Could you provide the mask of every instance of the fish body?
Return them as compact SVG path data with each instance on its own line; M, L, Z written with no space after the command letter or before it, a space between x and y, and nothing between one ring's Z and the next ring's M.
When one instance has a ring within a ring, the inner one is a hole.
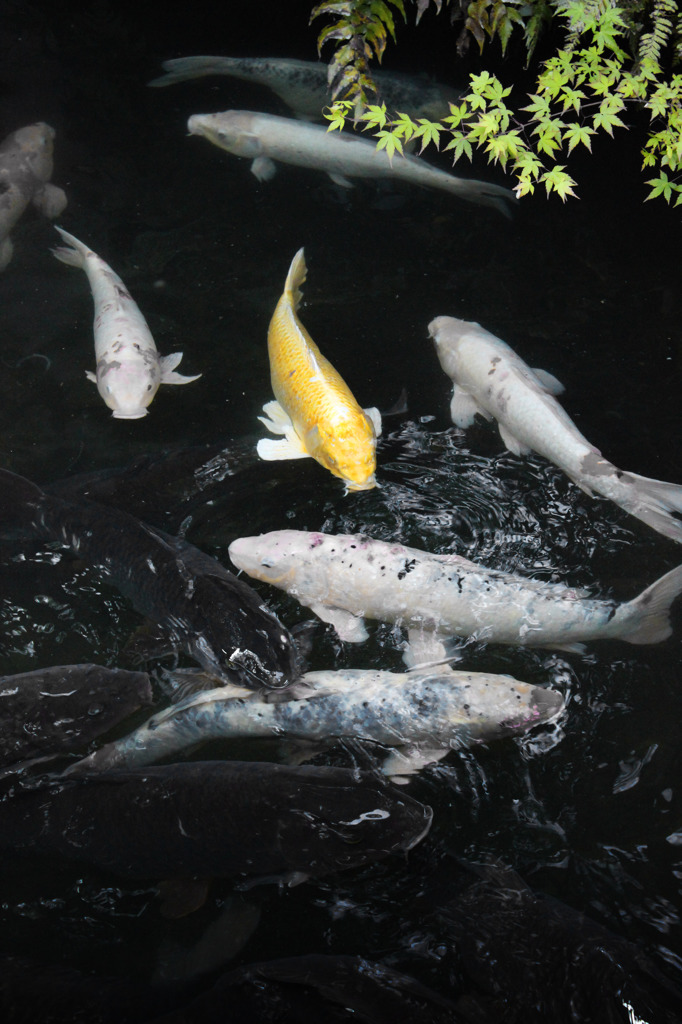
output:
M294 640L253 589L224 568L218 561L187 542L157 530L122 511L91 502L77 504L48 495L30 481L0 469L0 524L27 527L39 536L64 543L85 562L100 567L106 579L128 597L136 609L157 624L163 649L183 649L208 671L228 680L254 686L283 686L300 675Z
M82 268L86 273L91 289L95 309L94 332L96 372L86 371L86 376L95 383L101 396L115 418L138 419L147 415L147 409L161 384L186 384L199 379L200 375L187 377L175 371L182 358L182 352L160 357L146 320L121 279L109 265L83 243L57 226L58 231L68 246L53 249L55 257L68 265Z
M4 765L81 748L141 707L152 704L151 682L146 674L89 664L52 667L0 678L0 764Z
M512 192L494 184L454 176L429 165L418 157L396 154L391 158L372 142L349 133L329 132L324 127L268 114L231 110L220 113L191 115L188 122L189 134L202 135L217 146L235 155L252 159L251 171L260 181L269 180L275 173L275 161L323 171L337 184L343 187L352 187L351 178L384 178L445 191L467 201L494 207L506 215L506 202L514 203L517 199Z
M268 417L258 417L272 432L284 434L283 440L262 439L257 446L259 457L270 460L311 457L344 482L348 490L361 490L375 487L376 436L381 430L381 417L376 409L362 410L342 377L322 354L296 315L301 296L300 288L306 277L305 253L301 248L294 257L286 281L284 290L271 319L268 332L268 347L272 386L276 400L263 406Z
M208 761L155 766L131 772L111 772L19 783L5 789L0 800L0 851L4 863L30 856L71 861L131 878L213 878L237 874L289 876L293 881L358 866L413 847L428 833L432 817L432 809L385 784L371 773L342 768Z
M485 673L459 672L444 667L407 673L352 669L310 672L288 688L277 691L276 700L236 687L208 690L190 697L157 714L130 735L106 745L73 766L81 770L140 767L210 740L243 737L282 737L306 743L317 743L345 737L368 740L400 751L399 774L404 775L408 767L441 758L452 749L508 735L519 735L536 725L556 717L563 708L563 698L557 691L531 686L507 676ZM397 758L389 758L387 774L394 773Z
M150 86L159 87L210 75L224 75L269 87L293 111L296 117L305 120L321 120L323 108L329 105L328 66L323 63L284 58L236 58L220 56L191 56L164 61L162 65L166 74L151 81ZM377 102L385 102L389 110L405 112L414 118L421 117L437 120L450 114L449 103L459 101L461 93L457 90L409 75L373 69L372 76L378 90Z
M554 396L564 390L562 385L546 371L531 369L509 346L476 323L442 315L431 322L428 327L442 367L454 383L451 411L453 422L462 427L469 427L477 413L497 421L502 439L508 449L519 456L533 450L559 467L588 495L600 494L667 537L682 543L682 486L622 471L610 463L580 432Z
M590 598L584 591L485 568L455 554L436 555L397 543L388 543L360 535L336 535L283 529L259 536L236 539L229 548L230 559L237 567L288 592L325 621L332 623L341 639L356 642L367 638L363 617L399 623L411 630L447 636L471 637L495 643L577 650L584 640L621 639L634 644L657 643L671 635L669 612L671 603L682 591L682 565L672 570L634 599L625 603Z
M45 123L37 123L19 129L8 136L0 145L0 271L4 270L12 259L13 249L10 232L30 203L47 217L52 218L59 216L67 205L67 199L63 190L49 183L53 170L53 142L55 135L54 129Z

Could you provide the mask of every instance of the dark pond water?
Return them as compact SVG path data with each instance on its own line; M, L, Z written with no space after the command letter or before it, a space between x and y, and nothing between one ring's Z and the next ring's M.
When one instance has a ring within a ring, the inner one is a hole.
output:
M94 368L91 300L85 277L49 255L58 238L48 220L29 213L14 230L15 257L0 279L0 465L45 485L102 486L105 471L120 471L102 498L190 541L228 565L227 547L236 536L281 528L360 532L627 599L680 562L681 549L605 501L589 499L550 464L505 453L496 430L480 423L465 433L449 422L449 387L425 330L436 314L476 320L565 383L564 406L586 436L620 468L680 483L682 324L680 213L644 200L636 140L623 134L581 164L580 201L525 199L511 220L449 197L405 187L389 193L364 183L344 194L318 173L283 166L271 182L259 184L242 162L185 133L189 114L233 108L287 113L269 91L227 79L205 79L158 91L145 88L165 58L193 53L316 57L307 3L213 5L22 4L4 1L0 23L0 136L40 119L56 128L54 182L66 190L70 203L58 222L101 254L120 274L143 310L162 354L183 350L182 372L204 374L190 387L160 389L145 420L114 421L83 371ZM682 985L680 721L682 717L680 608L674 637L658 646L594 643L585 656L468 644L465 665L560 688L568 706L556 727L454 754L412 780L408 792L435 810L431 834L410 854L291 889L216 881L203 908L179 921L162 917L153 879L143 886L89 871L27 870L0 879L0 953L142 984L174 976L209 985L223 968L311 953L351 955L402 971L457 1003L457 1010L404 1010L408 1020L676 1020L668 985ZM379 489L344 497L341 485L312 461L264 464L254 454L260 408L270 397L266 328L294 252L303 245L309 262L301 318L363 405L389 409L406 389L407 413L388 418L378 452ZM65 552L15 539L1 543L0 676L50 665L91 661L114 666L141 619L125 599ZM310 667L401 667L396 630L375 623L365 645L344 645L320 624L313 636ZM446 22L432 19L393 53L394 66L458 84L448 59ZM390 1019L374 1011L313 1008L285 1020ZM262 586L261 594L289 627L306 617L293 599ZM275 757L269 744L210 747L201 757ZM4 990L15 1020L30 1001L31 980ZM315 762L352 766L355 754L335 747ZM626 993L646 955L639 1005ZM497 173L480 163L475 174L490 179Z

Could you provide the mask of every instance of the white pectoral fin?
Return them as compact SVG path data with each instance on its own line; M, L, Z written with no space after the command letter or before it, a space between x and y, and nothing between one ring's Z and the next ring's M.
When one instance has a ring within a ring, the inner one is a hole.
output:
M558 395L564 392L565 388L557 378L546 370L537 368L533 368L532 372L536 377L544 390L551 395Z
M408 747L392 750L381 766L382 773L390 777L393 783L405 784L409 781L408 777L415 774L426 765L440 760L450 752L450 747L427 748L423 747Z
M183 356L183 352L177 352L161 358L161 383L178 385L182 384L186 384L199 379L203 375L186 376L176 372L175 369L179 364Z
M251 173L261 182L270 180L275 176L277 169L274 161L266 156L256 156L251 165Z
M273 433L286 435L293 430L293 424L291 419L278 401L273 400L263 405L263 411L266 415L257 418Z
M52 219L60 215L67 205L67 198L65 192L60 188L47 182L40 191L34 196L32 201L35 208L47 217Z
M266 461L272 461L307 458L312 456L299 437L289 416L278 401L274 400L267 403L262 407L267 416L261 416L257 418L274 434L284 435L280 441L267 438L260 439L256 449L259 457Z
M344 176L338 173L332 172L328 172L330 179L337 185L344 188L348 189L354 187L354 183Z
M381 414L376 407L371 407L363 410L370 420L374 428L375 434L378 438L381 434L382 430L382 421Z
M307 458L311 457L295 434L292 440L288 437L277 440L266 438L260 439L257 444L257 452L260 458L266 461L275 461Z
M88 380L92 381L93 383L97 384L97 378L95 372L85 370L85 374Z
M450 408L451 417L454 424L462 428L471 426L477 413L490 421L492 415L486 410L482 408L470 394L459 387L455 385L451 401Z
M311 610L321 619L333 626L339 638L343 641L354 643L364 642L368 637L363 618L338 608L316 603L310 605Z
M450 653L446 646L445 638L433 631L427 631L416 629L408 629L408 641L403 653L403 660L408 669L413 669L434 663L438 664L450 658Z
M529 454L531 450L528 446L517 439L502 423L498 423L499 431L503 442L508 450L514 454L520 456Z

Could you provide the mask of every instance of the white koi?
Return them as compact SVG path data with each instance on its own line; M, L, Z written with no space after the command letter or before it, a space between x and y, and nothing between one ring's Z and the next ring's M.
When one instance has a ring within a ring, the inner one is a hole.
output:
M583 640L618 639L634 644L658 643L671 635L669 607L682 590L682 565L672 570L630 602L590 598L585 591L485 568L455 554L433 554L397 543L388 543L360 535L337 535L283 529L259 536L238 538L229 547L230 558L238 568L289 593L326 622L331 623L342 640L358 643L367 637L363 618L395 622L409 628L411 641L424 633L440 639L456 636L498 643L581 651ZM443 656L436 644L433 657Z
M275 161L323 171L338 185L348 188L353 184L349 179L359 177L400 180L423 187L443 190L468 201L493 207L508 216L506 202L516 203L514 193L498 185L457 177L433 167L419 157L396 154L391 158L373 142L350 133L329 132L322 126L299 122L293 119L244 111L231 110L220 113L192 115L187 125L190 134L200 135L226 151L252 160L251 171L259 181L271 180L276 170Z
M51 219L61 214L67 204L67 197L62 189L50 184L53 167L53 142L55 134L53 127L41 122L18 129L6 138L0 146L0 271L4 270L12 259L13 249L10 232L29 204Z
M86 274L91 288L95 310L94 329L96 372L86 371L87 378L96 383L99 393L116 418L137 419L147 415L147 409L161 384L186 384L198 379L202 375L185 376L175 371L182 358L181 352L160 357L146 320L121 279L108 264L83 243L60 228L55 227L70 248L60 247L52 250L56 258L69 265L82 268Z
M441 315L428 324L443 370L454 382L451 415L454 423L463 428L471 425L477 412L489 420L496 418L503 443L517 456L535 451L559 467L588 495L600 494L662 534L682 543L682 486L621 471L603 457L600 451L588 442L555 398L564 389L558 380L544 370L532 369L504 342L476 323Z

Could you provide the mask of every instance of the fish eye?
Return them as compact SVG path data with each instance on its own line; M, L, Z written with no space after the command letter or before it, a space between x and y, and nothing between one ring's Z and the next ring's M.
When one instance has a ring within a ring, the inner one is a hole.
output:
M272 567L274 566L274 562L272 559L266 558L262 558L261 561L261 565L264 567Z

